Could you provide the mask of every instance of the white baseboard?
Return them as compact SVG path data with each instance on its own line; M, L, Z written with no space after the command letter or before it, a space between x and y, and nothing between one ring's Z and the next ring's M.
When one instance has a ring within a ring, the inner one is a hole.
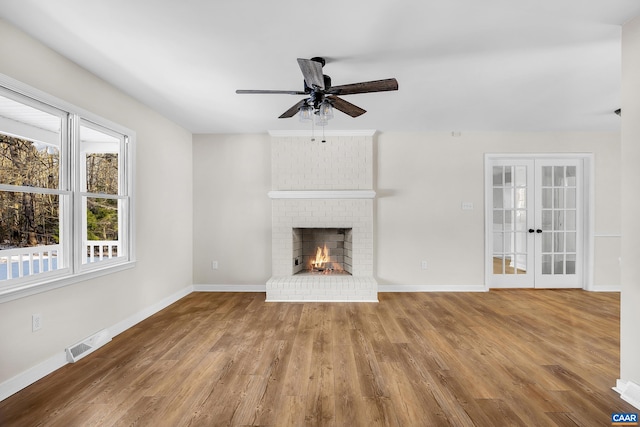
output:
M235 285L213 284L193 284L193 292L266 292L266 284L250 285Z
M0 401L5 399L50 374L68 363L64 348L62 350L53 356L0 384ZM126 319L108 328L113 337L126 330L177 301L193 291L193 287L189 286L167 297L157 303L138 312Z
M586 290L592 292L621 292L621 288L619 285L615 286L601 286L595 285L591 287L584 290Z
M612 388L612 389L620 394L621 398L633 406L637 409L640 409L640 385L637 384L631 381L626 381L619 378L616 382L616 386Z
M462 285L458 286L454 285L438 285L434 286L426 285L378 285L378 292L486 292L487 290L484 285Z
M138 312L126 319L109 328L112 333L113 338L114 337L135 325L179 300L193 292L193 286L189 286L179 291L144 309Z
M7 398L60 368L68 363L64 348L60 352L46 360L13 377L0 384L0 401L1 401Z

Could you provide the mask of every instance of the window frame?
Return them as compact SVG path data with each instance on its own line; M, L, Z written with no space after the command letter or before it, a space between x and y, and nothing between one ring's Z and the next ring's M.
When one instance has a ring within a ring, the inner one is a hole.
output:
M25 104L37 108L54 111L61 116L60 173L59 185L57 189L29 188L30 192L37 194L58 194L59 198L61 249L68 265L58 270L31 275L0 282L0 303L47 291L83 281L135 267L136 263L135 238L135 147L136 135L133 130L18 81L10 77L0 73L0 93ZM82 170L80 162L85 161L81 154L80 125L86 125L121 139L118 160L119 189L117 195L87 192L81 189L81 176ZM83 224L87 221L82 219L87 214L82 211L82 200L86 197L112 198L124 201L118 204L125 207L119 214L119 234L122 233L123 256L91 263L83 263L82 258L86 251L83 240ZM0 191L21 191L25 187L0 184Z

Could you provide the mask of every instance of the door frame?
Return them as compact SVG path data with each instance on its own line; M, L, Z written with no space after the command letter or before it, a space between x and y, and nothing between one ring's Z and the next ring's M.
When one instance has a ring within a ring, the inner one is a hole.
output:
M490 290L491 278L493 272L492 263L493 248L489 247L489 235L492 231L492 224L488 223L492 213L493 200L489 185L493 186L491 163L495 160L529 160L562 159L575 159L583 161L582 176L583 183L582 208L584 213L582 230L583 234L583 252L582 289L593 290L594 254L594 232L595 228L594 217L594 188L593 153L485 153L484 158L484 246L485 290Z

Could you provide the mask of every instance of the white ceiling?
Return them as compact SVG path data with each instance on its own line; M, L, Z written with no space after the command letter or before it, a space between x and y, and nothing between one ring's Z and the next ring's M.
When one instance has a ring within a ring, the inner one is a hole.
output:
M275 0L0 0L0 16L55 50L195 133L242 133L309 128L297 120L276 118L303 97L288 95L237 95L235 89L269 89L302 90L303 79L295 58L327 57L325 71L336 85L396 77L400 91L344 96L349 101L369 111L355 119L338 112L327 129L375 129L383 131L532 131L619 130L620 119L612 112L620 106L620 25L640 14L639 0L328 0L312 2Z

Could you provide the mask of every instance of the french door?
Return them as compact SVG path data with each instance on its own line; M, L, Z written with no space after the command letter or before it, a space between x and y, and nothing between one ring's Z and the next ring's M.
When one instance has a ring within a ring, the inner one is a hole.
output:
M493 288L582 288L584 271L584 216L583 158L488 158L487 166L486 264L488 287Z

